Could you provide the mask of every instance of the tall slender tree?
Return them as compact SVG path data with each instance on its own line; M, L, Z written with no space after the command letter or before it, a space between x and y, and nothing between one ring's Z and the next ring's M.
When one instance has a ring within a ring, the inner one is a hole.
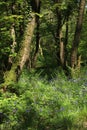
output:
M32 61L32 67L35 67L35 65L37 57L39 50L40 38L39 29L40 25L40 21L39 18L40 20L39 13L40 15L41 1L39 0L31 0L32 9L36 14L36 21L35 19L36 23L36 35L35 33L36 37L36 43L34 55Z
M79 9L77 19L76 27L75 31L74 38L72 46L71 55L71 67L74 68L77 66L77 59L78 49L80 41L81 32L83 19L84 12L86 0L80 0L79 7Z

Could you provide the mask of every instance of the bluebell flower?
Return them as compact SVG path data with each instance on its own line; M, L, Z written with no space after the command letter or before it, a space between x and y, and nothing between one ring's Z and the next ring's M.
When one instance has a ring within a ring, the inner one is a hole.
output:
M86 82L82 85L87 86L87 82Z
M29 113L30 111L30 109L26 109L26 113Z
M13 113L16 113L18 109L16 108L14 108L13 111Z
M74 104L77 105L78 105L78 101L75 101Z
M61 106L60 111L64 111L65 109L66 108L62 107Z
M17 103L17 101L14 101L15 106Z

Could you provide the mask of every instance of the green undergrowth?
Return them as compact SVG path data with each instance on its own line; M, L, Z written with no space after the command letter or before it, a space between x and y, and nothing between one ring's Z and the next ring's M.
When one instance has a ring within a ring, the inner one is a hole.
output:
M23 70L22 74L18 83L19 84L14 84L10 86L9 86L8 90L4 94L1 90L0 93L0 130L51 130L87 130L87 81L86 72L84 71L85 75L82 75L76 79L70 79L65 77L63 73L59 74L60 73L56 73L56 76L48 80L47 81L47 77L43 78L38 74L27 72L27 70Z

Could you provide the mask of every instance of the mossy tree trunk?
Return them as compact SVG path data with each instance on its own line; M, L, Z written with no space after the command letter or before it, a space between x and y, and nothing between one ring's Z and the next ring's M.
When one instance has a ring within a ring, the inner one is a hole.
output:
M11 54L8 59L8 70L10 70L13 62L13 57L12 56L15 52L15 47L17 46L16 39L15 25L15 22L13 22L11 26L11 27L10 31L12 40L11 49L11 53L10 51ZM11 10L13 16L14 14L15 16L16 12L15 13L16 9L15 5L16 7L15 2L14 0L11 5Z
M33 34L34 29L36 24L35 20L35 16L33 13L31 21L29 21L25 30L24 36L22 42L21 43L21 47L18 53L18 54L15 59L10 70L11 71L7 71L4 76L4 80L5 82L3 84L4 87L6 87L10 84L15 83L13 82L17 82L17 81L24 66L29 59L30 51L30 46Z

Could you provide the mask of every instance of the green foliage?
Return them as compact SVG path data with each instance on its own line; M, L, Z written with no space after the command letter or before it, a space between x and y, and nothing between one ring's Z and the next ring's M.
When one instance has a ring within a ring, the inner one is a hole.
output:
M9 0L5 2L1 1L0 2L0 10L1 8L0 15L0 49L1 47L0 52L0 60L2 64L0 64L0 69L4 70L5 68L7 71L8 67L8 59L10 56L14 59L15 56L16 58L16 54L18 51L20 46L20 42L22 38L25 27L26 26L29 15L29 9L27 1L25 1L25 4L23 0L15 0L14 2ZM12 48L13 40L11 30L13 25L14 25L15 37L15 41L17 44L15 45L15 49L14 49L15 51L16 52L12 53Z
M42 130L46 129L51 130L72 130L76 129L77 130L82 129L80 130L85 130L87 118L87 104L86 99L87 101L87 96L86 91L87 93L87 89L86 87L87 83L86 72L83 79L79 77L78 79L73 79L67 80L63 73L62 75L58 73L56 73L56 77L55 78L48 81L47 80L40 77L31 72L30 76L26 70L22 72L22 74L18 83L18 84L13 85L13 90L9 88L7 92L5 93L0 92L0 129L3 130L20 130L18 129L25 130Z
M23 33L24 33L27 22L28 19L32 20L32 16L30 16L30 5L27 0L23 1L24 0L14 0L14 11L12 10L13 6L13 1L9 0L5 2L2 0L0 2L0 49L0 82L3 82L3 76L6 84L1 84L0 93L0 130L59 130L87 130L87 78L86 69L84 69L84 73L79 70L78 68L74 69L74 70L70 68L72 72L72 79L67 79L62 70L58 65L57 56L57 52L59 52L59 45L57 44L58 40L57 33L57 26L58 20L56 14L56 9L59 9L61 13L62 26L64 26L62 30L65 39L65 30L67 22L69 28L68 35L68 43L66 49L68 65L70 62L71 44L73 40L75 26L77 15L78 6L78 2L69 0L62 0L61 3L56 3L53 1L46 0L42 0L41 9L41 14L35 13L40 19L40 30L39 28L40 36L41 54L38 55L36 65L37 68L35 70L31 69L29 73L27 69L23 71L19 80L15 85L14 82L10 82L10 79L16 79L16 75L13 73L14 69L10 71L9 75L7 75L7 72L3 73L7 68L8 60L9 56L15 58L21 46L20 42L23 38ZM86 49L86 40L87 34L86 27L87 29L86 21L87 23L86 16L86 11L85 14L81 40L81 44L79 48L79 55L82 55L82 62L86 64L87 60ZM11 46L13 42L11 35L11 25L14 24L15 34L15 39L17 43L14 53L11 53ZM31 55L33 55L35 50L35 45L36 41L35 40L36 37L34 32L31 50ZM6 92L1 88L7 84ZM69 20L67 21L65 20L68 15Z

